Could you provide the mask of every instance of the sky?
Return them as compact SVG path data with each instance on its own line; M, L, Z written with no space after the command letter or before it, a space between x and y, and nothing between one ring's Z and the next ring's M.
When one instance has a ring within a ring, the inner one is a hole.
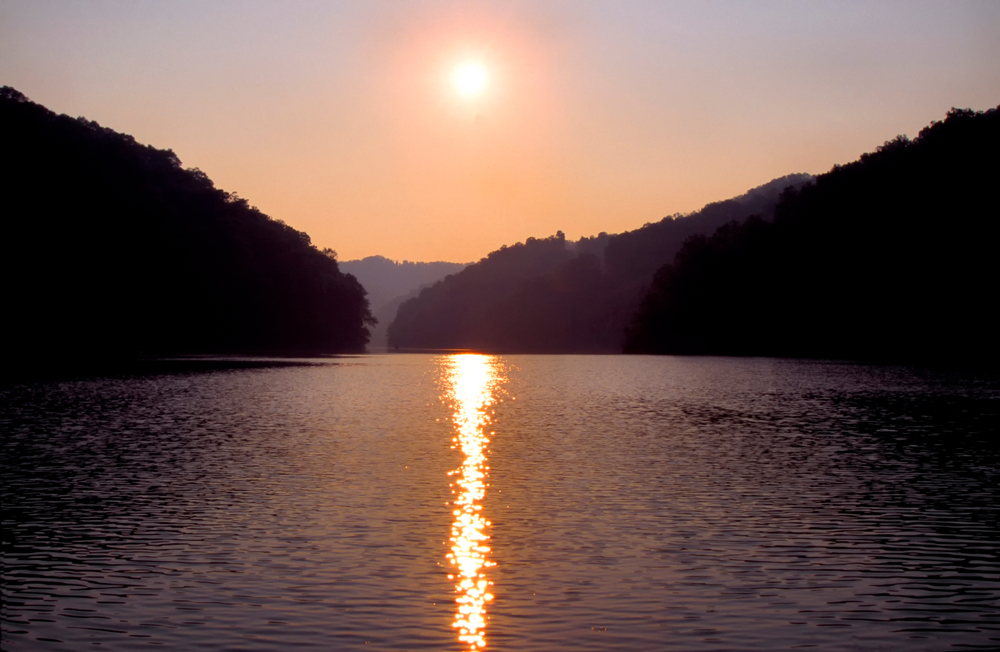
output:
M878 1L562 1L500 2L175 0L0 0L0 81L58 113L85 117L161 149L172 149L186 167L202 169L221 189L237 193L265 213L311 235L314 245L336 249L341 261L379 254L394 260L472 262L501 246L562 231L570 238L625 231L735 195L789 173L823 173L901 134L912 136L953 107L983 110L1000 105L1000 1ZM459 69L472 65L472 89L455 83Z

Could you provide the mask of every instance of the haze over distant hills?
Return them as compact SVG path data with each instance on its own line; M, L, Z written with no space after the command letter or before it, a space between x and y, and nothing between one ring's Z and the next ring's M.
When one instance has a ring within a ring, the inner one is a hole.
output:
M676 214L635 230L615 235L602 234L574 242L566 241L562 233L543 239L528 238L526 242L495 250L484 259L420 292L419 296L403 303L389 329L389 345L410 348L451 348L495 351L552 353L569 352L621 352L626 329L652 279L653 273L677 253L688 236L712 231L722 224L756 214L771 217L783 190L809 182L810 175L795 174L776 179L735 198L710 204L688 216Z
M387 343L386 339L388 326L395 317L399 305L416 294L421 289L465 268L468 263L394 261L382 256L371 256L359 260L343 261L339 263L342 270L355 276L367 291L373 315L379 321L371 330L370 344L374 347L384 347Z

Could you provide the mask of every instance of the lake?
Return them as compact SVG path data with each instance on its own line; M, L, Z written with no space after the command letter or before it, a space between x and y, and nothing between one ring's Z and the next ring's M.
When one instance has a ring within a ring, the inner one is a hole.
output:
M7 386L2 389L3 650L134 650L149 646L181 650L783 650L894 650L997 649L1000 638L1000 375L823 361L622 356L507 356L398 354L316 359L295 366L215 368Z

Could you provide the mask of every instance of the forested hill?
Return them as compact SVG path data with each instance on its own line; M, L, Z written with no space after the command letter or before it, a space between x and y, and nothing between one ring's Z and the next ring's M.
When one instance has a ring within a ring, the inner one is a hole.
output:
M997 207L997 189L1000 176L1000 107L984 112L952 110L943 122L934 122L911 141L901 136L848 165L837 167L781 201L774 222L756 220L723 226L710 237L696 237L687 242L672 264L662 267L632 326L625 350L633 352L758 355L1000 364L1000 340L996 310L1000 288L1000 212Z
M370 256L363 259L340 262L341 269L354 275L366 289L373 313L379 323L372 329L371 345L384 347L386 343L387 327L395 316L399 305L404 301L415 296L423 287L431 285L448 275L461 271L467 263L394 261L382 256Z
M139 144L134 139L84 119L55 114L5 86L0 91L0 138L6 163L2 182L4 203L3 290L8 370L48 364L85 365L147 353L310 353L364 350L371 318L364 290L355 279L341 272L332 252L315 249L308 236L264 215L245 200L216 188L202 171L184 169L173 152Z
M689 216L674 215L636 230L616 235L603 234L575 242L566 241L561 232L547 239L533 239L494 251L482 260L422 291L419 296L402 304L389 330L389 345L410 348L459 348L511 352L621 352L625 330L658 268L673 258L686 238L696 233L709 233L722 224L756 214L770 217L784 188L803 184L812 178L808 175L790 175L758 187L739 197L709 205Z

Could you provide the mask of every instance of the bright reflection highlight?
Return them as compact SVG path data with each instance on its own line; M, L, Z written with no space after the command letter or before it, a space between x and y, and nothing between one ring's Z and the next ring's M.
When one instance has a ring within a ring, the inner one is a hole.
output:
M452 485L455 498L452 503L454 519L451 530L451 551L447 556L456 572L448 577L455 581L457 607L452 626L459 630L459 640L473 650L485 648L486 603L493 598L485 571L496 564L488 560L489 552L487 528L491 525L481 513L483 499L486 495L488 470L487 457L488 433L495 391L502 380L494 356L468 355L451 356L446 363L446 392L444 398L451 404L456 432L453 448L459 448L465 458L461 467L451 472L450 476L457 476Z

